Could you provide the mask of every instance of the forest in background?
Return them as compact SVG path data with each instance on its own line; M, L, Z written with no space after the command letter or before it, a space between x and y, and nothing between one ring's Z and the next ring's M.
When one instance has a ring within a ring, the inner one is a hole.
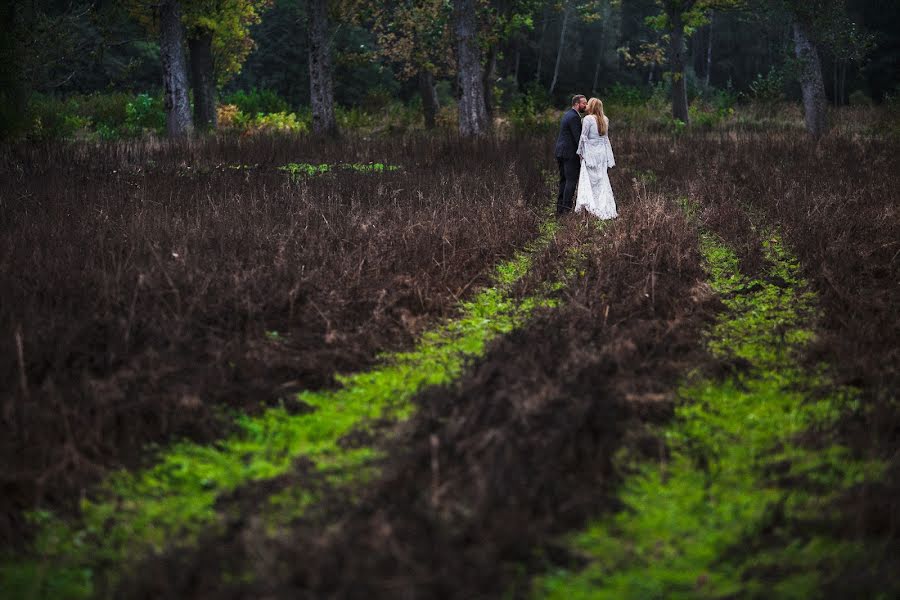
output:
M530 0L401 0L382 3L285 0L84 2L43 0L8 4L2 16L5 36L0 64L0 135L33 139L92 137L110 139L166 130L168 118L171 133L195 126L302 132L357 128L388 122L391 130L447 125L480 134L500 115L521 126L532 127L548 107L559 109L573 93L598 94L614 106L650 106L637 117L664 125L719 122L747 103L776 110L786 101L794 103L803 97L801 82L808 82L823 123L826 102L833 106L897 103L900 50L900 5L877 0L795 2L788 0L608 0L545 2ZM479 106L461 111L473 124L460 122L456 106ZM808 59L799 55L808 45L814 50Z

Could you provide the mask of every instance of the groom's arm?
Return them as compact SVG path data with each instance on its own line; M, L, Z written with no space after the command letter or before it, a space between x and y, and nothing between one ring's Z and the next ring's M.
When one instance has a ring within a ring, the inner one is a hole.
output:
M580 118L574 115L569 118L568 127L572 140L573 148L578 149L581 135L582 124Z

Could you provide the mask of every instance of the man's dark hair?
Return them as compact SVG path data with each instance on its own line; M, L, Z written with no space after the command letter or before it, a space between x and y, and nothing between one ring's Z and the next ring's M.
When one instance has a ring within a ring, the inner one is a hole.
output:
M573 106L577 103L582 99L586 99L584 95L577 94L573 96L571 104Z

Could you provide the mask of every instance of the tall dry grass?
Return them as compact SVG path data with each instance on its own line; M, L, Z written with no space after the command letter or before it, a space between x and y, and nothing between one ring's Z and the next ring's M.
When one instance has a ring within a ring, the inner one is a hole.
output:
M373 362L379 352L406 347L430 320L450 314L456 301L486 282L492 266L534 237L549 196L539 167L549 150L536 138L474 145L448 139L316 142L305 138L257 137L250 139L207 138L184 143L143 142L25 145L0 148L0 388L0 461L3 473L1 540L21 530L21 512L36 507L72 507L87 487L113 466L136 464L147 457L146 445L184 436L207 440L224 433L228 410L252 411L294 390L331 385L333 373L358 370ZM401 166L400 170L374 173L339 170L317 177L293 179L276 167L288 163L374 162Z
M665 457L665 443L644 426L670 418L675 385L689 370L699 368L712 375L742 368L714 360L703 352L700 332L717 305L703 281L696 226L685 218L679 198L697 205L700 223L736 249L747 274L761 273L760 246L767 231L777 227L793 249L820 302L819 341L805 359L811 363L827 360L837 383L858 385L865 403L861 413L851 410L836 430L816 432L815 444L841 443L888 461L884 480L858 488L833 509L830 521L790 525L798 538L827 526L836 540L878 540L878 544L898 544L897 410L898 294L898 154L895 141L836 134L816 145L796 134L730 131L682 136L626 130L612 139L619 165L612 176L621 217L601 233L577 219L570 221L518 290L524 294L563 274L572 248L579 248L582 261L569 275L560 308L541 313L527 327L496 342L487 356L456 384L421 395L418 413L389 449L382 477L350 500L339 490L320 490L330 502L272 542L237 517L223 534L207 538L196 553L175 552L152 562L124 589L139 596L218 597L395 597L399 591L414 597L487 597L511 592L527 596L530 575L550 565L578 566L580 560L553 542L555 535L580 527L589 516L616 509L613 456L624 444L656 461ZM848 597L848 590L879 590L889 564L847 564L826 574L833 597ZM216 573L252 565L260 576L251 584L224 585ZM272 490L249 488L240 496L246 507L258 502ZM306 474L299 472L279 485L304 485Z

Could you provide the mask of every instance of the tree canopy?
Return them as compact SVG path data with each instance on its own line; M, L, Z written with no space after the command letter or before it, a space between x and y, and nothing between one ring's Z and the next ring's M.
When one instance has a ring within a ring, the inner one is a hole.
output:
M900 93L900 5L866 0L472 0L473 50L483 88L480 94L489 115L497 104L506 108L527 96L530 102L558 104L573 93L602 93L611 89L663 87L671 99L673 117L688 122L688 104L715 89L736 96L801 99L796 27L799 22L803 39L815 48L825 101L838 105L862 100L880 102ZM114 90L159 93L161 78L158 1L129 0L125 3L37 0L29 3L9 3L2 16L8 34L2 43L0 110L4 124L20 119L33 93L56 95ZM347 105L379 105L388 97L404 103L420 97L432 123L439 106L462 96L459 77L460 41L454 26L453 3L446 0L391 0L379 3L350 0L328 5L327 35L317 62L327 65L336 103ZM194 90L207 105L206 118L216 105L215 86L226 92L263 88L283 97L294 110L311 104L310 66L310 0L195 0L179 2L186 46ZM202 60L204 37L209 38L211 60ZM202 74L213 68L210 90Z

